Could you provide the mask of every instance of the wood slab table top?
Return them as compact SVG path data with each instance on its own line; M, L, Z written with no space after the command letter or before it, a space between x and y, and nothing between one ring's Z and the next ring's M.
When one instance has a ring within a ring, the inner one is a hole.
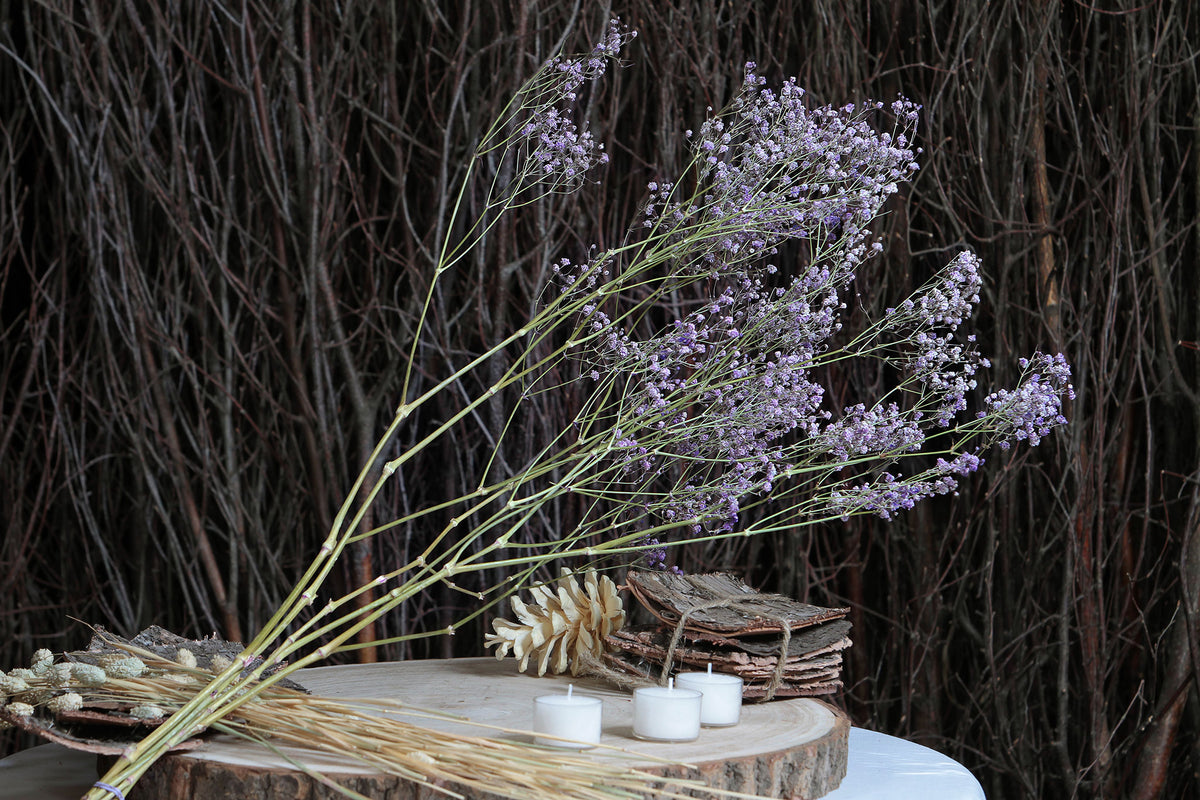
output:
M679 743L646 742L632 737L632 695L593 679L520 674L513 659L469 658L321 667L298 671L293 677L315 694L337 698L389 698L417 707L460 717L461 722L426 715L406 719L420 725L459 734L530 741L529 735L515 731L531 728L533 699L541 695L565 693L571 683L575 692L603 699L602 747L582 752L583 757L631 766L665 776L703 779L709 786L777 798L817 799L835 788L846 773L849 720L829 704L804 697L743 706L740 724L726 728L704 728L696 741ZM402 800L421 800L436 796L428 788L323 753L290 747L280 748L282 755L230 736L216 735L198 750L163 757L138 783L128 800L208 800L231 797L253 800L338 798L342 796L294 768L289 758L307 765L365 796ZM482 798L489 795L468 793L467 797Z

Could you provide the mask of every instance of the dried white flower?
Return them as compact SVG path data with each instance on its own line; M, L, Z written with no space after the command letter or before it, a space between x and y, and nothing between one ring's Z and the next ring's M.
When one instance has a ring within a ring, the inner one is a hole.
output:
M35 674L31 669L23 668L17 668L9 671L9 678L19 678L25 681L28 681L36 678Z
M98 666L85 663L73 663L71 666L72 678L76 684L89 687L96 687L101 686L106 682L107 676L105 670Z
M143 674L146 665L139 659L133 656L128 656L117 654L110 654L101 658L101 664L109 677L120 679L136 678Z
M35 688L25 692L16 697L19 702L28 704L34 706L40 705L53 695L53 690L46 688Z
M82 708L83 700L82 696L74 692L70 692L53 697L46 702L46 707L55 714L58 714L66 712L77 711Z
M129 710L130 715L138 719L153 720L162 719L165 715L165 711L159 706L148 704L134 706Z
M23 678L14 674L11 674L0 677L0 694L7 695L13 695L30 690L28 682Z
M218 654L213 656L210 666L210 671L218 674L224 672L233 662L228 657Z
M40 676L47 672L53 663L53 653L49 650L44 648L36 651L31 662L31 668L34 674Z
M25 717L31 716L34 711L34 707L28 703L20 702L15 702L7 705L7 711L11 714L16 716Z
M175 659L177 663L186 668L195 669L197 666L197 661L195 655L192 651L185 648L178 648Z
M625 614L616 585L606 576L598 576L593 569L585 574L582 589L569 571L564 569L558 582L556 591L544 585L531 587L532 602L528 605L515 596L510 599L510 605L519 622L500 619L493 620L495 634L485 635L485 646L496 646L496 657L501 660L511 650L520 660L519 669L524 672L532 655L538 657L538 675L544 675L548 668L559 674L570 666L573 675L578 673L583 652L599 659L603 652L605 636L617 630L624 624Z
M67 663L53 664L49 667L44 676L52 685L59 688L65 687L70 684L72 673L71 664Z

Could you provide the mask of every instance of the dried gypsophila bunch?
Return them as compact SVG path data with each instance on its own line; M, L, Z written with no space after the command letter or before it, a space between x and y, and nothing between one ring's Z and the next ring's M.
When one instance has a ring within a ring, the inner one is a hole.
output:
M532 601L527 604L515 595L510 598L510 605L519 622L498 618L493 621L494 634L485 635L485 647L496 646L496 659L503 659L510 651L520 659L519 670L525 672L532 657L536 656L539 676L544 675L549 667L555 673L562 673L570 666L572 675L578 675L585 660L598 660L603 654L605 637L623 627L626 616L617 587L612 580L591 570L584 574L582 587L576 582L574 574L563 568L556 590L547 585L531 586Z
M991 392L974 418L961 419L979 370L991 365L976 349L975 337L960 330L980 301L979 258L964 251L912 296L858 333L843 331L840 316L860 268L883 251L871 228L885 201L918 170L913 142L919 107L903 98L891 105L892 132L876 129L883 103L810 109L793 79L773 93L748 63L742 92L693 137L694 161L681 181L651 183L643 221L644 236L631 248L603 251L576 265L563 260L553 269L563 294L582 298L577 342L585 345L580 370L594 382L593 397L607 398L588 413L612 423L596 436L611 459L590 485L573 485L624 509L624 528L681 529L693 537L748 534L869 512L886 519L928 497L956 492L959 481L979 468L985 448L1022 439L1032 445L1064 423L1061 398L1074 396L1065 357L1038 353L1021 361L1022 379L1015 388ZM891 370L882 397L834 408L826 395L827 367L848 358L873 360ZM646 336L644 308L679 285L703 278L708 301ZM649 533L641 542L647 567L665 567L661 536ZM790 275L766 262L785 241L800 254ZM738 517L743 507L771 504L764 518L744 529ZM633 275L639 283L634 314L617 301ZM655 264L665 278L648 278L644 264ZM617 529L610 518L590 530ZM578 430L598 430L581 419Z

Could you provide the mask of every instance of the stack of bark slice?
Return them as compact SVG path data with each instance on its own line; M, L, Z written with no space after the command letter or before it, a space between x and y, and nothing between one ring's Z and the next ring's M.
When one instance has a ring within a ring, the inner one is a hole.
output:
M638 601L660 621L656 624L624 629L606 637L608 666L639 676L658 680L669 655L671 672L703 670L711 663L713 671L738 675L744 679L744 697L758 699L826 695L841 688L842 651L850 646L848 608L825 608L802 603L782 595L759 593L734 576L723 573L680 575L662 572L630 572L626 584Z

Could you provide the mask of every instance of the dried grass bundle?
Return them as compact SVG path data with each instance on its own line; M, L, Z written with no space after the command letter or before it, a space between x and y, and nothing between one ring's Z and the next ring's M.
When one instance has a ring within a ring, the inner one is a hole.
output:
M349 797L368 799L304 762L302 753L279 749L285 746L328 754L375 771L413 782L450 797L463 797L461 789L519 800L612 800L649 795L665 798L706 796L747 798L753 796L709 787L699 781L665 777L511 739L461 735L428 727L428 720L470 721L392 700L319 697L269 678L245 689L226 706L226 714L208 720L211 730L234 735L272 750L315 779ZM223 666L219 659L207 669L200 668L190 648L181 648L174 660L108 635L103 653L94 649L66 655L58 662L40 652L31 667L0 676L0 692L14 700L0 707L0 718L29 730L50 731L53 727L87 722L111 725L125 714L151 727L179 712ZM527 734L531 732L470 722L488 733ZM93 743L92 751L116 754L124 752L124 745Z

